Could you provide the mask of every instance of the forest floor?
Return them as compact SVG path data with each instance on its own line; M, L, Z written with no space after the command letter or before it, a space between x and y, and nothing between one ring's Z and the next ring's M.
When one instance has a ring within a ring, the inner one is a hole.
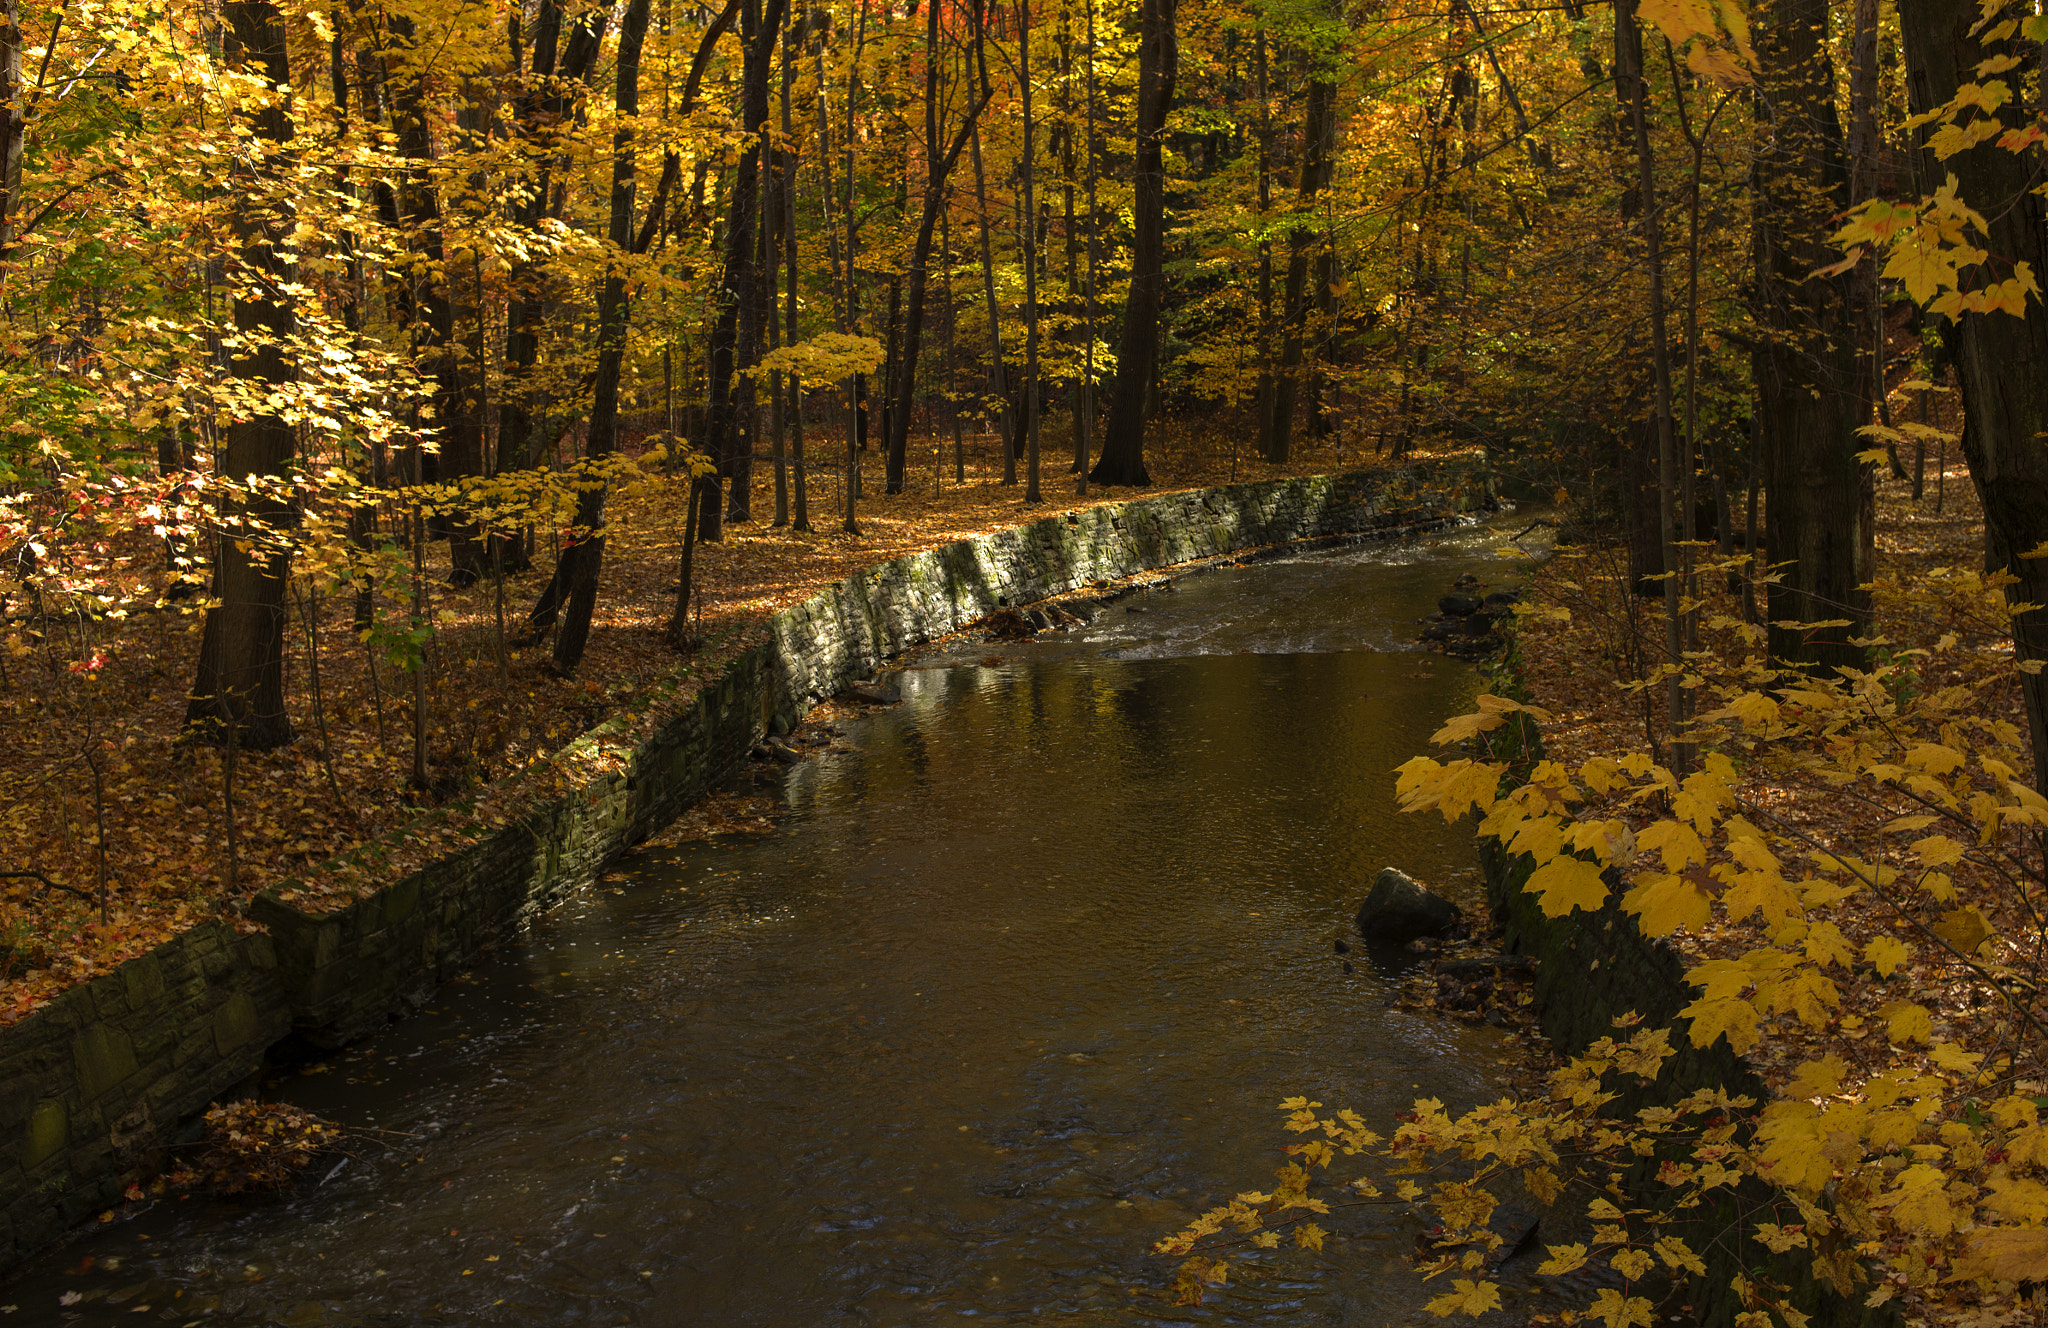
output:
M425 814L456 798L475 797L481 818L500 822L526 800L585 772L561 770L554 755L666 675L714 681L769 616L868 565L1062 512L1218 484L1367 468L1386 460L1333 439L1302 447L1291 464L1273 467L1239 454L1207 424L1166 422L1147 451L1153 486L1076 495L1068 459L1044 452L1041 504L1024 506L1022 486L1002 485L1000 452L989 435L967 439L964 482L957 482L950 445L939 468L928 450L903 495L882 497L879 456L866 456L857 535L841 529L841 476L814 471L809 534L774 525L773 469L756 464L750 522L728 524L723 541L697 548L694 649L683 655L667 642L681 543L680 504L666 491L613 502L602 586L587 655L570 679L546 670L549 646L508 642L547 578L553 555L538 551L533 572L506 578L503 611L514 632L502 633L494 584L456 591L445 585L447 545L431 546L426 615L437 621L424 687L428 789L413 780L414 683L358 639L347 596L308 597L295 586L287 635L287 697L299 740L276 750L235 752L177 741L199 647L200 614L139 599L101 617L0 621L0 816L0 1027L18 1020L70 985L96 977L186 928L219 917L250 929L241 914L249 898L381 834L417 825L386 874L425 862L460 843ZM101 552L109 564L147 582L163 558L161 544L144 536ZM752 823L747 807L715 803L689 818L697 833ZM387 882L335 877L323 889L341 894Z
M1532 615L1519 622L1516 643L1528 700L1547 711L1543 755L1575 770L1590 757L1664 750L1662 690L1627 687L1644 661L1662 658L1662 605L1626 593L1626 549L1566 546L1531 578L1532 606L1570 609L1570 619ZM1839 1090L1846 1093L1871 1075L1902 1067L1936 1073L1929 1044L1950 1041L1979 1052L1995 1049L2010 1030L2000 1027L2005 1008L1960 964L1915 961L1883 980L1862 963L1854 973L1837 972L1841 1003L1819 1027L1787 1012L1771 1016L1746 1059L1774 1089L1787 1085L1801 1063L1833 1054L1850 1068ZM1983 568L1983 522L1975 491L1959 459L1940 476L1931 457L1923 496L1915 502L1907 482L1879 475L1877 623L1893 659L1955 631L1967 648L2010 657L2009 624L1995 612L1970 620L1932 618L1906 592L1947 570ZM1761 780L1751 770L1737 793L1745 802L1834 851L1851 852L1880 841L1880 828L1893 813L1816 779L1811 783ZM1912 1322L1987 1323L1970 1282L1908 1287L1897 1272L1888 1272L1876 1292L1896 1297ZM1741 957L1770 943L1759 915L1733 924L1718 912L1710 925L1670 937L1691 963ZM1865 890L1831 906L1827 914L1860 955L1870 938L1890 935L1899 925L1879 891ZM2025 938L2033 927L1997 900L2008 897L1961 864L1954 871L1961 900L1981 905L2001 936ZM1731 658L1743 652L1727 622L1743 618L1741 598L1722 584L1708 584L1704 613L1706 646ZM1919 1047L1888 1035L1884 1008L1906 998L1933 1011L1932 1032ZM1985 710L2026 730L2023 702L2015 682L1978 693ZM1591 800L1581 815L1619 817L1639 829L1650 820L1643 807L1617 797ZM1931 690L1950 681L1930 658L1910 683ZM2048 1085L2021 1078L2010 1091L2048 1094ZM1865 1252L1890 1259L1900 1249Z

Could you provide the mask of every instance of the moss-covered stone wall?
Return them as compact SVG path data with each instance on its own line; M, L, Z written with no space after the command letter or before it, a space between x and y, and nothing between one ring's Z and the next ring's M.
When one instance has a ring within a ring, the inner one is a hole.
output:
M0 1033L0 1271L118 1199L126 1174L157 1163L164 1146L200 1116L211 1101L261 1069L267 1050L289 1030L290 1018L279 984L272 943L266 934L241 934L226 924L209 922L91 982L67 990L29 1018Z

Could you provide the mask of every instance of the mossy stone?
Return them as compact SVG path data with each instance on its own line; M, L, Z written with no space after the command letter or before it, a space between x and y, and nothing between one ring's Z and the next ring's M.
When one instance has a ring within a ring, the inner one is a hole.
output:
M88 1098L96 1098L114 1088L135 1073L138 1067L131 1041L124 1033L96 1024L87 1028L74 1039L73 1048L80 1084Z
M55 1099L46 1099L37 1103L28 1121L26 1143L21 1163L25 1170L33 1168L63 1150L69 1142L68 1113L63 1103Z

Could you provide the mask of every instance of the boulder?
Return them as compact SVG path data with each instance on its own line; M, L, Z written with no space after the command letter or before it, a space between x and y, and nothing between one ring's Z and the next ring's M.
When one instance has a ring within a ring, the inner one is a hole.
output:
M879 705L891 705L901 701L901 695L895 688L874 682L856 682L847 688L847 695L863 703Z
M1452 594L1440 597L1438 604L1439 611L1447 615L1463 617L1479 611L1484 603L1478 596L1462 594Z
M1359 934L1369 941L1400 945L1420 937L1448 937L1463 917L1460 909L1399 870L1390 867L1383 869L1359 910L1356 921Z
M1497 613L1507 611L1520 602L1522 593L1518 590L1491 592L1483 599L1483 608L1488 611Z

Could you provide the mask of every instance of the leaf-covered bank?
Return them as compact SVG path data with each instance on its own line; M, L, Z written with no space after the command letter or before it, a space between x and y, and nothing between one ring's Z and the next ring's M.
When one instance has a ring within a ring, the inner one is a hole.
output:
M1511 1193L1585 1206L1591 1236L1550 1246L1546 1275L1601 1264L1618 1277L1583 1313L1616 1325L1677 1311L1746 1326L1893 1310L1918 1323L1992 1324L2037 1311L2048 1221L2048 1039L2044 1039L2041 838L2048 810L2032 787L2010 604L1977 555L1968 513L1928 515L1903 485L1888 486L1894 528L1936 535L1896 551L1870 591L1878 613L1869 666L1826 674L1774 666L1760 624L1741 610L1747 577L1703 592L1704 645L1670 666L1655 659L1656 623L1611 548L1569 549L1542 570L1518 623L1519 680L1437 735L1464 756L1408 763L1399 786L1411 810L1467 815L1519 866L1512 910L1535 933L1572 937L1591 979L1554 971L1546 980L1586 989L1556 1003L1571 1060L1551 1076L1548 1091L1452 1117L1435 1101L1386 1126L1300 1100L1285 1105L1293 1129L1311 1134L1272 1192L1244 1194L1167 1245L1195 1255L1181 1277L1191 1295L1222 1276L1218 1255L1304 1222L1322 1205L1397 1197L1425 1201L1443 1226L1423 1265L1454 1280L1437 1312L1479 1314L1500 1305L1500 1287L1483 1271L1499 1240L1487 1218ZM1669 675L1701 698L1695 718L1666 729L1638 699ZM1374 1159L1348 1193L1322 1180L1343 1155ZM1586 1023L1598 1001L1630 1001L1607 1029ZM1664 1292L1673 1272L1710 1275L1713 1286ZM1686 1065L1664 1100L1644 1088ZM1660 940L1611 949L1616 931Z

